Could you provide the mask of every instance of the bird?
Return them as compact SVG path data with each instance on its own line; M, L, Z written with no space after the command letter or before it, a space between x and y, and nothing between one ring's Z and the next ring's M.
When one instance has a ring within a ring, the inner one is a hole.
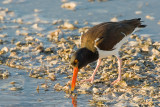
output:
M87 81L93 83L95 75L101 63L101 60L106 57L112 55L116 56L116 57L118 60L118 78L110 84L114 84L122 80L121 73L122 75L122 69L121 71L122 65L122 61L119 55L119 51L121 47L136 30L137 29L143 28L147 26L145 25L143 25L141 19L142 18L135 18L133 19L128 20L124 20L117 22L107 22L101 23L92 27L85 33L81 35L81 47L71 56L70 63L73 67L73 74L71 86L71 92L73 92L75 88L76 81L79 70L80 69L88 64L97 60L98 60L97 63L96 67L92 75L89 79L81 80L83 82Z

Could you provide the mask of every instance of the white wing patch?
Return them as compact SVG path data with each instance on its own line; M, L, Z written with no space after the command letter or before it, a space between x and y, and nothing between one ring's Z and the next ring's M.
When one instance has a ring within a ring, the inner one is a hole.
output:
M82 41L81 40L82 34L80 37L80 46Z
M133 30L132 34L140 30L142 28L136 27L134 31Z
M127 42L127 41L129 38L131 34L129 35L124 34L126 33L120 32L124 35L126 36L119 42L120 43L115 44L114 48L119 50L124 43Z
M99 58L104 58L111 55L118 55L118 53L122 45L126 42L127 42L128 38L129 40L130 35L131 35L138 29L136 28L131 34L127 35L125 33L121 32L125 37L118 43L114 45L113 50L109 51L101 50L95 45L96 49L97 49L99 54ZM95 44L99 39L101 38L98 38L95 40Z
M101 59L102 58L106 58L107 56L114 55L118 55L118 51L120 50L116 49L111 51L107 51L101 50L96 46L94 47L96 47L99 54L99 58Z
M95 41L95 43L99 40L101 39L99 38L98 37Z
M125 33L121 32L124 36L127 36Z
M118 43L114 45L113 50L109 51L101 50L95 45L96 49L97 49L99 54L99 58L104 58L111 55L118 55L118 52L123 44L127 41L130 36L131 35L126 35L125 33L121 32L124 36L125 34L125 37ZM98 39L94 40L97 41L98 41Z

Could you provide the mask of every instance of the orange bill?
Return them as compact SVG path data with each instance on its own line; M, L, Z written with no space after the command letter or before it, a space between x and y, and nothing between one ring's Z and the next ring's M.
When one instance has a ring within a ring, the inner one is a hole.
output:
M73 92L75 87L77 76L79 70L78 67L75 67L74 70L72 80L71 92L72 90Z

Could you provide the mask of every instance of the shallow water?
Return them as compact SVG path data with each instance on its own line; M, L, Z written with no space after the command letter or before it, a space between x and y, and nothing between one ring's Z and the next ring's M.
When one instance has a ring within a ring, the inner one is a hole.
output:
M55 107L59 107L59 106L63 107L68 106L72 106L72 98L68 97L70 96L65 94L67 93L62 92L58 92L53 90L53 88L54 84L58 81L59 83L63 84L63 80L62 80L59 78L56 79L58 80L54 82L49 80L45 81L43 79L39 79L31 78L29 77L27 72L23 70L20 70L3 66L0 66L1 68L6 69L11 73L9 78L1 80L0 81L1 86L0 89L0 94L1 98L0 102L0 106L12 106L10 107L21 106L25 107L32 106L36 106L34 107L41 106L39 107L43 106L50 107L50 106ZM88 105L88 99L92 98L91 97L90 95L79 95L78 98L79 99L77 102L78 105ZM17 91L11 91L10 88L15 86L9 83L13 81L16 82L15 85L16 87L20 87L23 88ZM40 85L44 83L50 84L49 85L50 87L45 91L42 87L41 89ZM39 85L39 92L36 90L37 86L38 85Z
M61 8L61 2L57 0L12 0L12 2L8 4L4 4L0 0L0 7L4 8L8 8L10 10L15 12L15 16L10 18L12 19L16 18L20 18L24 20L24 22L30 21L31 22L36 23L36 19L37 15L40 19L50 22L60 19L64 20L68 20L71 22L78 20L80 27L84 26L83 23L87 21L91 27L93 24L108 21L115 16L119 20L129 19L134 18L141 17L144 22L147 26L146 28L136 33L142 35L149 35L152 39L156 41L160 41L160 35L159 28L160 30L160 25L157 24L160 19L159 11L160 1L158 0L117 0L119 1L114 0L110 0L106 2L89 2L86 0L77 1L78 5L74 11L68 10ZM22 106L26 107L31 106L46 106L51 107L49 106L61 107L65 106L70 107L68 106L73 106L72 99L67 96L65 92L58 92L53 89L54 84L59 83L63 84L68 80L62 79L63 76L59 76L56 81L52 81L48 80L31 78L29 77L29 73L25 70L21 70L13 68L8 67L4 65L0 65L0 67L8 70L12 74L6 79L0 80L0 106ZM36 31L32 29L30 25L19 25L23 27L29 28L28 32L40 32L47 35L49 31L54 31L56 26L49 23L39 25L45 30L40 31ZM15 34L15 28L13 29L4 29L3 32L1 30L0 33L4 34L8 34L7 40L16 39L16 41L23 41L23 37L17 36ZM89 106L89 101L93 97L90 95L78 95L77 99L77 103L78 107L81 106ZM46 91L40 87L39 94L36 89L39 84L46 83L51 87ZM16 83L15 85L23 88L17 91L11 91L8 89L14 85L9 83L14 80ZM45 46L51 46L53 45L44 38L36 37L42 41L46 41L44 43ZM13 23L9 23L0 23L0 27L5 26L18 26ZM146 19L147 14L154 17L154 20ZM12 44L3 44L5 45L0 45L0 49L5 46L12 47ZM72 34L81 35L77 31L73 31ZM142 13L138 15L135 14L135 11L141 11ZM35 14L34 9L40 10L41 11Z

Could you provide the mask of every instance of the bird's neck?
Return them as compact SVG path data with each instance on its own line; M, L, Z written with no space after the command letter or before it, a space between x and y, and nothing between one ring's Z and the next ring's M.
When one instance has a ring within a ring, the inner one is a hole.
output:
M94 52L86 48L87 58L87 62L90 63L97 60L99 57L98 51L96 49Z

